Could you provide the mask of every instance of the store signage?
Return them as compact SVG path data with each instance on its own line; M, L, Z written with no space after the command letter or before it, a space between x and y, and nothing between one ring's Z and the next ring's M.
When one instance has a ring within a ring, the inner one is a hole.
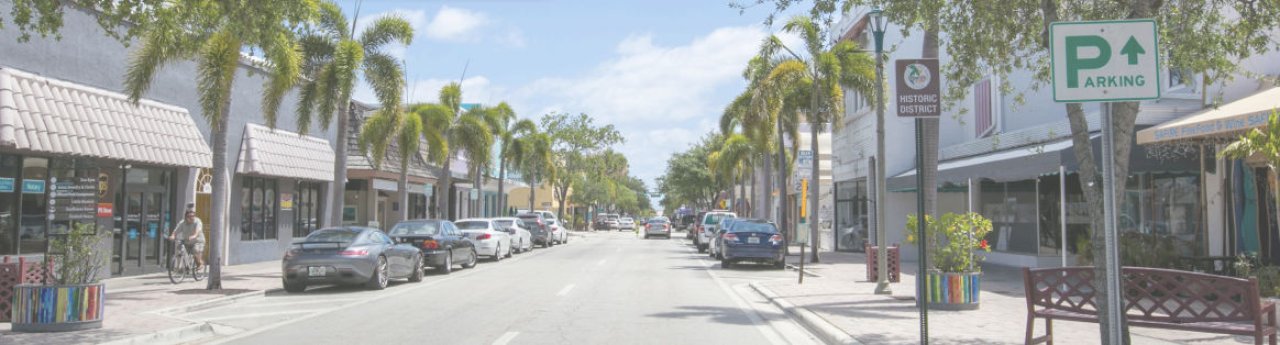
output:
M1051 61L1054 98L1056 102L1124 101L1154 99L1160 98L1160 76L1158 38L1155 21L1150 19L1139 20L1064 22L1052 23L1050 27L1051 43Z
M294 205L293 198L294 198L293 193L280 193L280 210L285 211L292 210Z
M50 181L53 185L53 189L50 194L51 199L49 212L51 220L72 220L81 221L92 220L98 216L98 197L99 183L95 173L93 177L77 177L60 180L52 177Z
M21 188L23 194L44 194L46 185L44 180L23 180Z
M15 178L0 178L0 192L13 192L15 184Z
M938 117L941 113L940 77L938 59L901 59L895 61L896 71L896 87L895 91L897 112L899 117Z
M113 203L97 203L97 217L102 218L108 218L112 217L114 212L113 207Z

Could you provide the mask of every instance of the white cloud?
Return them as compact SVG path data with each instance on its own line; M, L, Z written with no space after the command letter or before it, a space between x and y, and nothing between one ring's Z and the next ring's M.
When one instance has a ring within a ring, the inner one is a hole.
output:
M471 42L480 39L479 30L493 21L485 14L470 10L446 6L442 6L440 10L426 27L425 36L429 38L441 41L458 42Z

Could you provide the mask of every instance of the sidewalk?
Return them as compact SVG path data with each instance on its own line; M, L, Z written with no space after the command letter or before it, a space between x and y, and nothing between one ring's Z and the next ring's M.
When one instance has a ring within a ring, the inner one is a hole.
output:
M278 261L273 260L259 263L223 267L223 290L211 291L204 289L206 281L194 282L189 280L180 284L171 284L166 273L106 279L106 299L103 329L62 333L12 333L10 323L0 323L0 344L95 344L107 342L134 343L157 343L169 338L173 340L195 332L208 332L212 330L209 326L181 320L166 315L216 306L239 298L259 295L268 290L280 288L280 267Z
M820 264L805 264L805 270L820 276L806 276L802 286L794 279L762 282L751 285L811 330L830 343L897 344L919 344L919 313L914 300L916 264L903 262L902 282L892 284L893 296L874 295L875 281L866 281L865 257L860 253L840 253L822 252ZM1020 268L984 264L980 310L969 311L929 311L929 336L932 344L1023 344L1026 323L1026 309ZM1231 344L1252 343L1252 338L1223 335L1133 327L1131 333L1133 344ZM1100 340L1097 324L1062 321L1053 323L1056 344L1095 344ZM1044 335L1043 320L1038 320L1034 335ZM788 264L798 264L797 257L788 257Z

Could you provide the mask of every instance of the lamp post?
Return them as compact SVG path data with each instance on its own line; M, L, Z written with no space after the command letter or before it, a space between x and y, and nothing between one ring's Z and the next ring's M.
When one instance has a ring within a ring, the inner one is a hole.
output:
M883 44L886 22L881 8L875 8L869 13L869 17L875 44L876 78L876 133L877 149L875 169L876 178L874 182L875 192L875 223L877 254L877 285L874 294L891 294L892 292L888 281L887 246L884 209L887 179L885 175L885 150L883 64Z

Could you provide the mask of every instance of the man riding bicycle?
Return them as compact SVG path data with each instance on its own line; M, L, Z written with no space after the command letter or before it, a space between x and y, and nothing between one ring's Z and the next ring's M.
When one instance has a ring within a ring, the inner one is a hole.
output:
M183 241L183 245L188 253L194 257L197 272L203 265L203 254L205 239L202 229L202 223L193 210L187 210L183 221L179 222L169 237L170 241L177 239Z

